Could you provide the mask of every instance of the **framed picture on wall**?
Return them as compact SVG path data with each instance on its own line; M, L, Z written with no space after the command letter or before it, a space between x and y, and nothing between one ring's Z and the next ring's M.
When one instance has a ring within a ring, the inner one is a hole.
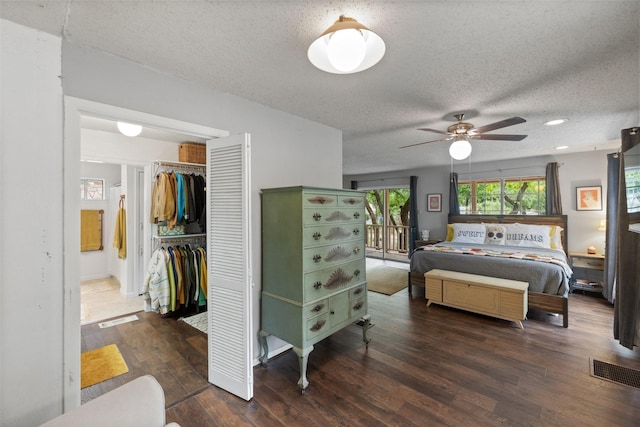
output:
M427 194L427 211L430 212L439 212L442 210L441 201L441 194L437 193L439 194Z
M603 209L602 198L602 186L593 186L591 187L576 187L576 210L581 211L599 211Z

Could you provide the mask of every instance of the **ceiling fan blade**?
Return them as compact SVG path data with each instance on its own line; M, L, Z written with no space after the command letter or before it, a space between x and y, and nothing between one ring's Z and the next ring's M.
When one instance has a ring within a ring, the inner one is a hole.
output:
M469 135L470 140L471 139L505 141L520 141L527 137L527 135L500 134L481 134L479 135Z
M450 137L448 138L447 138L436 140L429 141L413 144L408 145L399 147L400 149L405 148L417 146L430 143L437 142L441 142L450 140L454 137Z
M435 129L427 128L418 128L417 130L432 132L442 134L447 135L449 134L448 132Z
M526 120L522 118L518 117L514 117L497 122L476 128L473 129L473 133L477 134L487 132L493 130L510 126L526 122Z

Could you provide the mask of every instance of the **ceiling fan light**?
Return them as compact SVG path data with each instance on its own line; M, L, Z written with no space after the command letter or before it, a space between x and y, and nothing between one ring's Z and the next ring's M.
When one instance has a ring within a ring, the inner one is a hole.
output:
M142 131L142 126L140 125L132 124L124 122L118 121L117 123L117 127L120 132L124 135L130 137L135 137L139 135Z
M555 120L551 120L544 123L544 125L551 126L553 126L565 123L568 120L564 119L553 119Z
M456 160L462 160L467 158L471 153L472 149L471 145L468 140L464 137L456 137L456 139L451 145L449 149L449 153L452 158Z
M376 34L371 31L365 26L352 18L342 16L317 39L310 46L307 53L309 59L312 64L323 71L336 74L348 74L363 71L378 63L384 55L386 49L384 41Z

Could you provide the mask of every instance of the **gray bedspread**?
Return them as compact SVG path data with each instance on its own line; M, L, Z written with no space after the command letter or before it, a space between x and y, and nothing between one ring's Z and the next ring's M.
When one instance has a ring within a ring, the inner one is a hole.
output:
M568 296L571 271L569 267L551 263L532 260L454 253L417 249L412 254L410 264L411 272L423 274L431 269L440 269L529 282L529 291L564 296ZM513 250L517 252L525 252L542 256L551 256L567 260L565 253L561 250L536 248L514 247ZM478 244L442 242L437 245L464 248L477 248L489 251L502 251L511 247Z

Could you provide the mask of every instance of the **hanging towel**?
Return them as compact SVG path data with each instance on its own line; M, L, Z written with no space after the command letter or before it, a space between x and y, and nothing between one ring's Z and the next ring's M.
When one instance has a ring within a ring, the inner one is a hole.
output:
M103 211L99 210L81 210L81 252L90 251L103 250L102 239L102 229L101 225L102 217L101 215Z
M122 259L126 259L126 212L124 206L124 196L121 196L119 203L119 209L116 218L115 231L114 236L113 247L118 248L118 257Z

